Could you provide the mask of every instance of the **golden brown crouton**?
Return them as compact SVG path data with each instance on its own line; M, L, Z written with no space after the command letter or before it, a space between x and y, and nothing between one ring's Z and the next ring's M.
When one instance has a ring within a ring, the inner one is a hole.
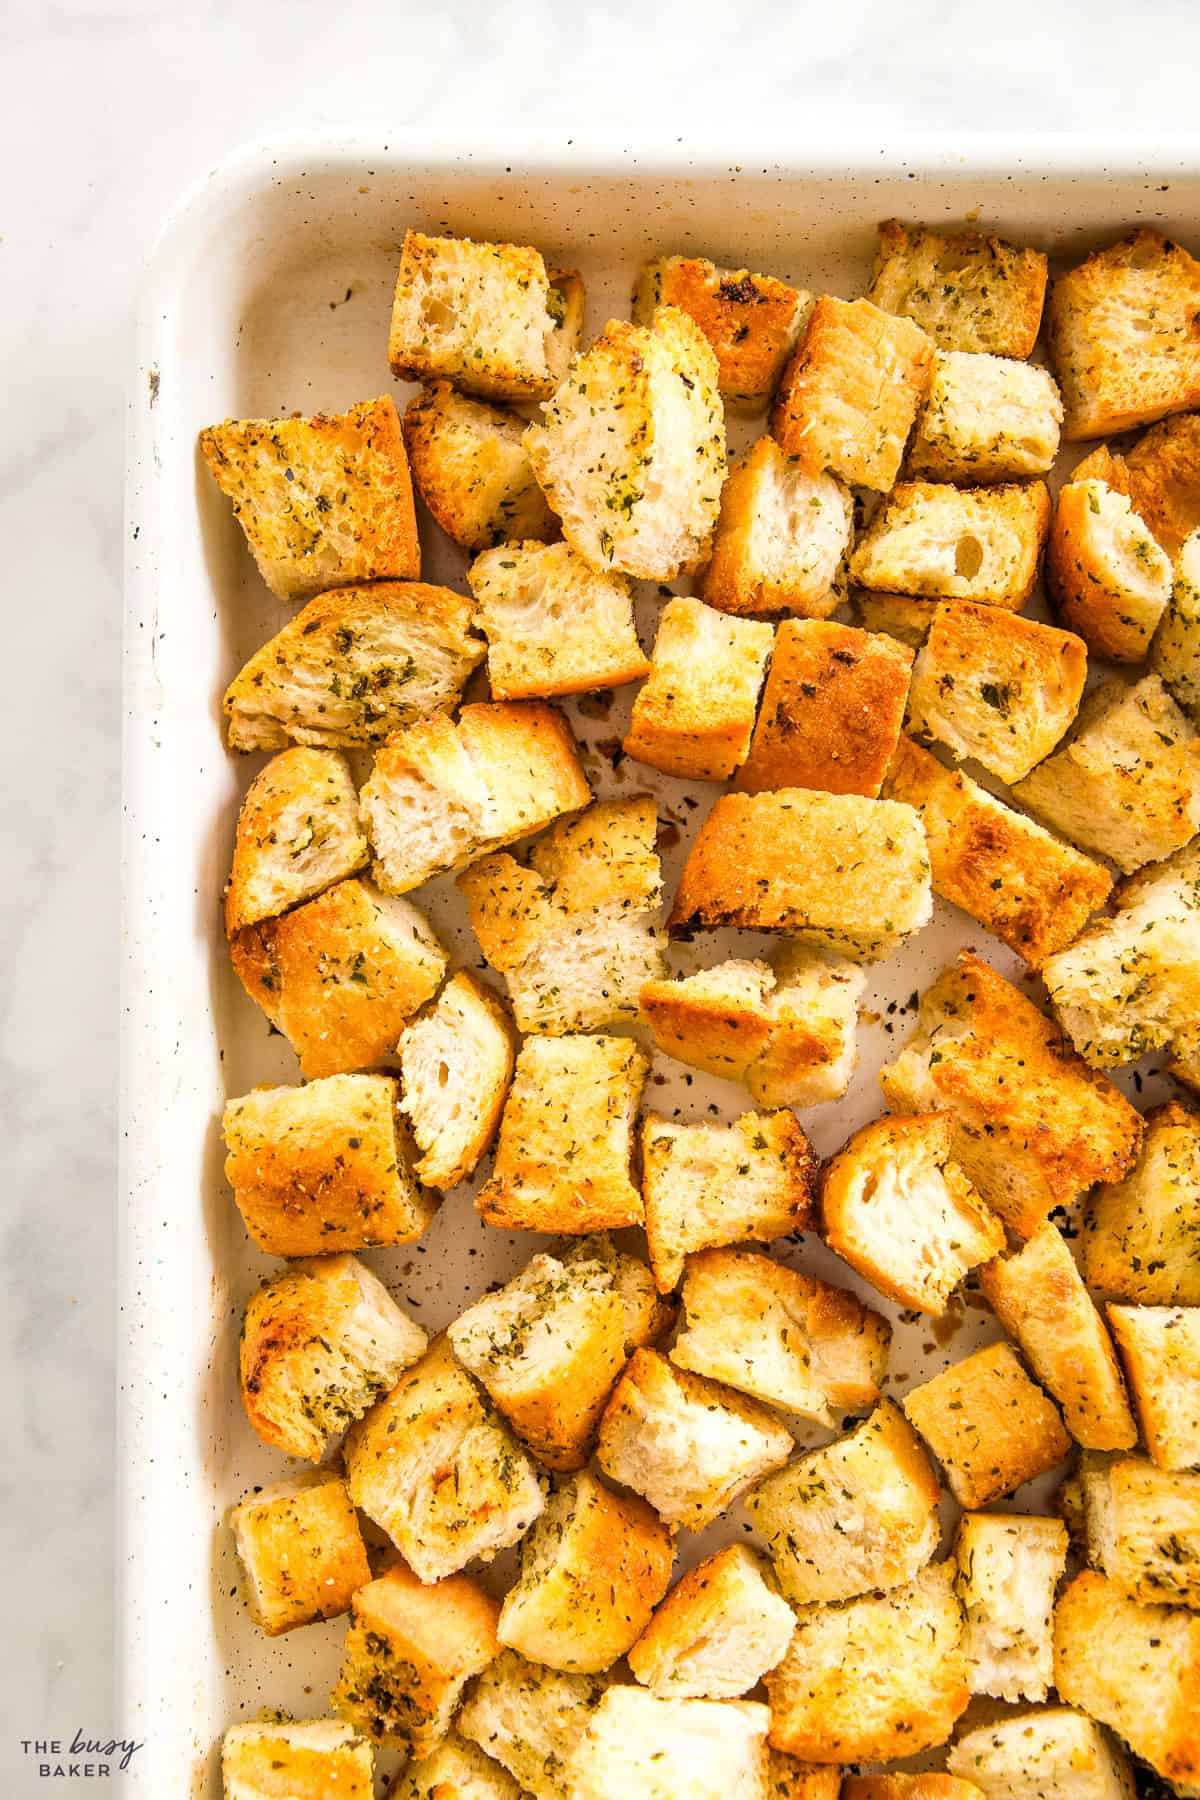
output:
M815 475L827 470L847 483L886 492L893 486L917 412L927 390L932 370L934 344L917 325L881 310L869 300L846 301L823 294L812 308L804 334L782 377L771 414L771 432L787 455L795 458L806 472Z
M1138 1455L1107 1457L1086 1453L1080 1470L1085 1510L1089 1558L1125 1595L1147 1604L1182 1605L1200 1613L1200 1470L1167 1471Z
M1171 564L1125 496L1097 480L1073 481L1060 489L1047 542L1046 572L1048 589L1064 624L1079 633L1095 653L1111 661L1133 663L1144 660L1171 595Z
M1035 583L1051 513L1048 489L1043 481L972 488L909 480L895 486L856 545L850 564L852 578L864 587L916 596L967 600L1018 611L1027 603Z
M808 471L798 458L787 456L773 437L758 439L729 473L722 490L720 512L710 562L703 578L702 595L710 605L732 614L765 614L785 610L816 619L828 618L845 597L845 565L853 528L853 504L849 490L830 473Z
M329 1469L257 1490L238 1505L230 1515L238 1556L247 1581L246 1597L252 1618L271 1637L317 1620L336 1617L349 1609L353 1593L370 1581L371 1575L359 1524L344 1481Z
M200 433L200 450L219 487L229 497L263 579L273 594L284 600L302 600L329 588L382 579L416 579L421 571L410 475L397 410L390 396L356 405L344 414L268 420L227 420Z
M879 244L867 297L884 310L909 317L922 327L941 349L1025 358L1031 354L1039 333L1047 281L1047 255L969 229L943 235L926 227L890 220L879 225Z
M771 276L718 267L705 259L676 256L659 257L641 266L633 297L633 319L638 325L649 325L659 305L671 305L688 314L706 338L717 358L719 388L728 409L740 413L757 413L769 402L811 305L811 295Z
M986 1800L1134 1800L1136 1790L1132 1771L1125 1755L1103 1729L1081 1712L1060 1705L1012 1714L962 1734L948 1752L947 1765L959 1775L971 1777L960 1784Z
M660 1697L735 1699L753 1688L764 1673L781 1661L796 1625L791 1609L769 1583L762 1560L745 1545L730 1544L691 1569L665 1598L628 1656L635 1677Z
M508 1771L455 1731L451 1731L427 1757L408 1764L397 1778L388 1800L521 1800L522 1791Z
M952 1493L964 1508L978 1508L1012 1492L1065 1459L1072 1445L1055 1406L1029 1378L1011 1346L999 1342L969 1356L911 1390L902 1402L904 1411L939 1460Z
M233 1726L225 1734L222 1746L223 1793L226 1800L273 1800L281 1792L337 1793L339 1800L374 1800L374 1758L371 1746L349 1724L333 1720Z
M511 542L484 551L469 568L467 578L476 602L476 622L488 639L488 678L497 701L563 695L615 687L645 676L650 666L641 649L634 624L631 584L619 574L596 572L565 543Z
M527 421L516 411L486 403L457 391L447 380L429 381L408 405L403 418L403 433L414 482L421 497L438 525L455 542L472 551L507 541L550 540L557 535L558 524L538 486L521 440Z
M446 983L435 1003L403 1030L397 1046L402 1076L401 1105L422 1155L414 1170L421 1182L444 1191L469 1177L492 1141L514 1070L515 1039L508 1013L498 998L469 972L461 971Z
M1058 1518L980 1512L964 1514L959 1522L955 1548L958 1595L965 1614L964 1646L971 1690L1009 1701L1045 1699L1052 1681L1052 1617L1056 1587L1064 1569L1068 1546L1067 1526Z
M748 792L797 787L877 797L901 729L912 663L911 653L893 639L829 621L799 620L782 622L777 631L761 708L749 753L736 778L735 788Z
M901 1772L874 1776L847 1776L839 1789L843 1800L982 1800L983 1791L972 1782L946 1774L931 1771L915 1774Z
M512 1651L504 1649L478 1680L456 1720L457 1729L515 1776L523 1794L531 1794L535 1800L576 1800L570 1788L569 1767L573 1751L591 1714L612 1681L608 1675L563 1674L529 1662Z
M807 1763L772 1748L769 1753L768 1782L768 1800L838 1800L842 1784L842 1770L835 1765L823 1767L817 1764Z
M864 628L887 635L915 650L919 649L929 633L939 605L944 603L897 594L880 593L858 590L855 595L855 604Z
M1200 526L1200 413L1191 413L1165 419L1149 428L1123 456L1124 490L1167 557L1176 560L1186 539ZM1077 468L1073 479L1081 479Z
M1082 1252L1083 1271L1088 1284L1128 1301L1150 1304L1200 1305L1200 1266L1194 1250L1200 1238L1200 1116L1178 1102L1171 1102L1147 1114L1145 1138L1140 1159L1124 1180L1099 1187L1085 1216Z
M768 1759L766 1740L768 1716L765 1706L750 1702L660 1698L640 1687L615 1685L608 1690L584 1729L570 1766L571 1800L677 1800L685 1794L689 1800L765 1800Z
M679 597L669 600L660 613L648 678L635 696L629 730L622 745L627 755L666 773L691 779L726 780L746 755L754 728L759 694L774 638L770 624L729 617L692 597Z
M1148 1453L1159 1467L1170 1470L1200 1466L1200 1306L1133 1306L1110 1303L1107 1309L1109 1325L1119 1349Z
M334 751L295 746L273 757L252 782L239 811L231 870L225 894L225 926L228 937L315 896L365 865L370 851L360 829L357 794L345 759Z
M910 445L907 468L911 474L938 481L981 483L1049 472L1058 451L1063 409L1057 386L1047 370L1021 361L985 354L939 350L935 356L930 388Z

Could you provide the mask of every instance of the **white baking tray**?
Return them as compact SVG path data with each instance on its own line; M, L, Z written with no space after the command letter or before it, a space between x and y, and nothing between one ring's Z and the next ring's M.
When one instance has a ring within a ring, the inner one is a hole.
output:
M611 316L625 316L637 262L654 251L691 251L850 296L863 290L879 218L974 221L1068 255L1142 221L1193 240L1200 229L1200 155L1193 143L1118 153L1061 139L1023 147L1005 140L794 151L763 143L718 151L681 142L632 152L611 143L525 135L469 148L424 134L385 140L338 134L253 146L200 185L162 237L144 291L130 411L126 667L121 1234L122 1261L118 1720L122 1734L142 1740L124 1791L151 1796L218 1794L216 1745L226 1724L271 1705L319 1716L337 1664L344 1620L265 1640L246 1618L224 1513L253 1483L280 1478L292 1466L257 1443L242 1419L235 1373L240 1307L269 1264L249 1247L223 1177L218 1119L225 1096L267 1079L299 1079L293 1055L241 992L229 969L218 910L239 796L263 758L233 759L222 746L220 696L241 663L290 613L261 586L230 510L197 459L197 430L224 417L335 409L386 391L405 399L386 366L387 319L399 245L407 227L537 243L552 264L579 267L587 281L589 338ZM881 1109L875 1070L909 1026L909 999L967 942L1011 973L1016 960L954 909L939 904L936 921L907 952L872 970L860 1069L848 1099L803 1116L822 1154ZM369 1258L424 1324L435 1329L527 1257L534 1241L483 1229L459 1192L418 1245ZM717 788L671 781L607 754L628 716L628 687L604 715L569 704L598 794L653 790L680 837L668 860L668 885ZM889 1379L898 1393L997 1329L970 1299L945 1322L897 1323ZM658 1111L741 1110L747 1095L659 1058L646 1099ZM445 880L417 895L460 961L479 955ZM424 520L425 575L461 588L466 557ZM791 1259L854 1285L850 1273L810 1239L789 1249ZM731 947L709 936L677 955L709 963ZM649 587L639 606L647 643L658 599ZM1146 1077L1143 1103L1161 1090Z

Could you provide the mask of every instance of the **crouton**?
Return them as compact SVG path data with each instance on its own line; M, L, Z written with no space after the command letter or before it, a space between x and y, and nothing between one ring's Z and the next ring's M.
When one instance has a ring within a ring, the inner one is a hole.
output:
M931 377L934 344L918 326L881 310L869 300L846 301L825 295L816 300L797 348L784 371L771 413L770 430L784 451L812 476L827 470L849 484L887 492L895 482L911 430Z
M760 711L749 754L738 773L735 787L748 792L798 787L877 797L903 723L912 659L910 651L892 639L830 621L784 621L778 629Z
M716 358L699 329L683 312L671 306L658 308L649 327L614 319L573 365L543 409L542 420L529 426L522 440L547 501L561 520L564 538L593 569L668 582L707 561L725 472L725 434Z
M966 952L922 996L916 1033L878 1076L889 1108L896 1114L948 1110L953 1122L951 1153L990 1208L1019 1236L1028 1237L1056 1205L1069 1205L1097 1181L1118 1179L1134 1162L1141 1140L1142 1118L1118 1090L1072 1052L1054 1026L1029 1000L982 960Z
M822 1183L823 1228L828 1245L881 1292L924 1313L940 1314L967 1272L1005 1247L1004 1228L951 1158L953 1126L949 1113L936 1111L929 1114L881 1118L858 1131L824 1169Z
M925 227L889 220L879 226L879 244L867 296L880 308L915 320L941 349L1022 358L1030 356L1039 333L1047 281L1047 255L969 229L944 235Z
M1028 601L1036 579L1052 509L1046 484L1042 481L969 488L923 481L898 482L854 548L850 566L851 577L865 587L922 597L961 599L1020 612Z
M460 1734L477 1745L515 1777L522 1791L539 1800L574 1800L568 1771L571 1755L587 1721L610 1684L609 1676L561 1674L532 1663L505 1649L481 1676L463 1706L456 1723Z
M493 1172L477 1196L477 1209L486 1223L510 1230L524 1229L579 1235L643 1222L643 1200L630 1175L635 1119L649 1063L642 1049L626 1038L583 1035L527 1038L519 1049L514 1080L502 1114Z
M1167 556L1175 562L1186 540L1200 525L1200 412L1165 418L1145 432L1119 460L1124 479L1121 487ZM1074 478L1081 479L1077 469Z
M232 1510L230 1517L238 1557L246 1579L246 1598L252 1619L271 1637L317 1620L334 1618L348 1610L353 1593L372 1579L358 1520L344 1481L333 1471L323 1470L255 1491Z
M805 1133L790 1110L782 1109L770 1114L745 1113L731 1123L687 1124L647 1113L642 1122L643 1195L650 1260L660 1292L674 1289L683 1273L685 1259L691 1252L744 1241L767 1241L811 1226L817 1164Z
M447 377L457 385L484 398L535 401L547 398L563 375L581 337L584 305L583 285L575 272L548 271L539 251L528 246L475 242L467 238L431 237L410 229L405 236L391 314L388 355L393 373L403 381Z
M755 1480L786 1462L793 1438L769 1409L702 1377L676 1368L655 1350L634 1351L601 1419L597 1459L600 1469L613 1480L643 1496L665 1522L698 1532L713 1521Z
M1134 663L1144 660L1171 595L1171 564L1125 496L1096 480L1076 481L1066 484L1058 494L1047 544L1046 571L1048 588L1063 624L1080 634L1093 652L1111 661Z
M1182 546L1174 570L1170 602L1151 646L1150 663L1177 702L1194 722L1200 718L1200 532L1199 528Z
M1127 1759L1095 1722L1073 1709L1057 1706L1019 1713L962 1734L947 1754L947 1766L961 1776L969 1776L974 1792L987 1800L1134 1800L1136 1788Z
M657 807L652 797L597 802L572 820L560 822L532 845L527 867L505 852L483 860L459 878L472 926L488 961L504 975L518 1028L524 1032L566 1033L637 1019L640 988L663 971L662 936L655 917L663 889L657 847Z
M1100 1450L1126 1449L1136 1442L1137 1434L1112 1342L1079 1272L1070 1248L1055 1224L1047 1221L1012 1256L999 1256L980 1271L980 1284L1002 1326L1017 1341L1036 1377L1060 1405L1069 1431L1082 1446Z
M784 1754L772 1748L769 1752L768 1783L769 1800L838 1800L842 1784L842 1770L836 1766L821 1767Z
M1106 1457L1087 1453L1081 1467L1089 1558L1125 1595L1146 1604L1182 1605L1200 1613L1200 1470L1163 1470L1147 1459L1135 1455Z
M406 1114L421 1155L414 1172L428 1186L447 1191L470 1176L493 1139L514 1070L515 1042L510 1018L499 999L469 972L461 971L449 980L434 1004L403 1030L397 1046L402 1076L401 1110Z
M568 1479L550 1499L522 1546L519 1579L506 1595L500 1613L499 1641L535 1662L566 1672L594 1673L609 1668L637 1642L669 1585L673 1558L673 1533L640 1498L614 1494L586 1470Z
M473 552L507 541L549 541L557 535L558 524L537 483L521 440L527 422L519 413L475 399L458 391L446 380L433 380L409 403L403 418L403 433L413 479L420 495L439 527L456 543Z
M296 1262L261 1285L247 1304L240 1342L240 1383L247 1419L262 1440L286 1453L319 1463L333 1437L366 1411L427 1348L426 1331L406 1315L371 1271L348 1254Z
M397 410L391 397L353 405L345 414L266 420L229 420L200 432L200 451L221 491L229 498L259 570L269 590L282 600L305 600L322 591L364 581L416 579L420 574L420 556L410 475Z
M506 1769L486 1755L475 1745L451 1731L428 1756L407 1766L396 1779L388 1800L521 1800L521 1789Z
M767 406L811 306L811 295L772 276L718 267L704 259L668 255L643 264L633 294L633 318L636 324L649 326L659 305L676 306L693 320L712 348L718 364L718 386L729 411L754 414Z
M1200 1466L1200 1307L1164 1306L1133 1306L1110 1303L1107 1309L1108 1322L1120 1352L1133 1401L1150 1458L1162 1469L1176 1470Z
M746 756L754 729L758 700L773 642L772 626L762 622L729 617L693 597L676 597L663 606L651 657L649 676L634 698L630 725L622 746L628 756L666 773L690 779L726 780Z
M771 1712L770 1741L775 1749L822 1763L842 1764L914 1756L945 1741L970 1699L962 1641L962 1613L955 1595L952 1563L927 1566L909 1585L835 1605L813 1605L800 1609L793 1641L783 1661L765 1677Z
M499 701L571 694L614 687L644 677L650 666L642 651L634 624L632 588L623 576L593 569L565 543L516 542L483 551L466 574L476 605L476 622L488 640L488 676L493 696Z
M223 703L229 748L240 751L283 750L290 741L327 749L381 744L392 731L433 712L447 712L456 704L466 680L485 653L485 644L472 633L470 602L448 589L415 582L383 581L320 593L250 658L226 692Z
M1064 436L1069 442L1125 431L1197 405L1200 400L1200 344L1195 321L1200 304L1200 267L1185 250L1156 231L1143 228L1092 255L1053 283L1048 310L1050 356L1065 402Z
M354 1425L345 1442L344 1454L351 1497L357 1506L386 1531L421 1582L438 1582L475 1558L488 1563L501 1550L517 1542L541 1512L545 1501L533 1464L500 1421L490 1413L471 1378L456 1361L445 1338L440 1338L375 1407Z
M884 957L927 923L933 911L924 831L914 810L891 801L790 788L762 794L723 794L713 806L688 854L668 921L672 930L729 927L779 931L865 962Z
M871 1776L847 1776L841 1785L840 1793L844 1800L982 1800L982 1790L973 1783L945 1773L928 1771L916 1774L901 1772Z
M1000 609L957 602L938 604L913 667L908 700L908 728L917 738L944 743L957 759L973 758L1006 783L1018 781L1051 752L1072 723L1083 695L1087 674L1087 650L1080 637Z
M374 1755L371 1747L349 1724L333 1720L240 1725L227 1729L222 1744L223 1800L271 1800L290 1789L294 1793L336 1793L339 1800L374 1800Z
M285 914L242 929L230 943L231 961L245 989L295 1049L304 1076L309 1080L366 1069L391 1053L406 1021L432 997L444 975L448 957L422 912L407 899L380 895L368 881L357 878L343 881Z
M1138 1605L1101 1574L1085 1571L1076 1576L1058 1600L1055 1614L1054 1645L1055 1685L1061 1698L1115 1731L1152 1769L1186 1793L1200 1787L1200 1738L1196 1730L1196 1697L1200 1687L1200 1617L1182 1608Z
M772 437L758 439L730 471L722 491L718 523L701 591L706 602L730 614L767 614L785 610L813 619L826 619L845 598L846 559L853 531L853 503L848 489L831 474L804 469L799 460L786 454Z
M855 595L855 604L865 629L887 635L915 650L919 649L930 630L940 602L898 594L876 593L858 590Z
M557 1470L582 1468L601 1413L625 1361L625 1309L608 1270L600 1264L580 1262L568 1267L549 1254L540 1253L508 1284L474 1304L448 1328L455 1355L482 1385L518 1435L544 1464Z
M1025 1372L1015 1352L1007 1343L997 1343L964 1358L910 1391L902 1402L904 1411L940 1463L951 1491L962 1507L974 1510L1010 1493L1065 1460L1072 1445L1056 1407Z
M767 1800L767 1708L758 1703L658 1697L642 1688L616 1685L608 1690L582 1732L571 1763L572 1800L677 1800L685 1794L688 1800Z
M940 350L936 353L928 395L916 424L907 459L909 473L936 481L983 483L1048 472L1058 452L1063 406L1055 381L1047 370L1024 362L988 354Z
M373 771L360 794L362 817L375 854L374 877L384 892L403 893L440 874L455 870L586 805L591 796L569 725L558 710L536 702L474 704L464 708L456 724L440 716L422 720L392 736L376 755Z
M426 1587L403 1562L397 1562L383 1575L354 1594L340 1677L331 1695L332 1708L371 1740L402 1749L418 1760L427 1755L448 1732L465 1685L492 1661L499 1649L496 1633L498 1610L496 1601L473 1579L457 1573Z
M661 1604L629 1654L629 1665L636 1678L660 1698L735 1699L751 1690L765 1672L783 1659L796 1623L791 1609L768 1582L761 1559L743 1544L730 1544L691 1569Z
M959 1522L955 1550L957 1592L965 1615L964 1647L969 1683L974 1693L991 1695L1005 1701L1044 1700L1052 1682L1052 1620L1055 1592L1064 1569L1068 1546L1067 1526L1058 1518L976 1512L963 1514Z
M624 1346L627 1356L633 1349L653 1346L664 1336L675 1317L675 1308L671 1301L659 1295L651 1271L643 1260L618 1248L606 1232L568 1240L557 1256L568 1269L583 1264L602 1267L621 1300L624 1311Z
M1200 1267L1194 1249L1200 1238L1200 1116L1178 1102L1171 1102L1148 1113L1141 1156L1123 1181L1114 1180L1098 1189L1083 1220L1082 1263L1087 1284L1128 1302L1157 1305L1200 1305Z
M268 1255L310 1257L341 1251L408 1243L421 1236L436 1208L415 1182L398 1122L398 1082L384 1075L339 1074L298 1087L262 1087L227 1103L221 1128L228 1153L224 1169L249 1236Z
M370 850L360 828L357 796L347 763L338 752L295 746L278 754L255 776L239 810L231 870L225 894L225 924L227 937L310 899L365 866Z
M683 1284L684 1322L669 1355L676 1366L701 1374L755 1398L831 1426L836 1412L864 1410L878 1399L890 1341L890 1325L849 1292L787 1267L758 1252L742 1249L711 1249L688 1257Z

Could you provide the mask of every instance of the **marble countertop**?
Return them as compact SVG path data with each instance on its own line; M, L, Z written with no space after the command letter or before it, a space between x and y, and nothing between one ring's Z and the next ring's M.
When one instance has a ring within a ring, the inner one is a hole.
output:
M7 878L0 893L8 964L0 1039L0 1088L9 1169L0 1322L6 1461L0 1492L9 1629L4 1650L0 1791L16 1800L62 1785L39 1780L35 1740L121 1735L111 1702L114 1284L123 408L134 296L144 258L174 197L243 140L312 125L528 124L690 136L793 127L798 142L853 130L886 144L911 131L993 128L1157 133L1192 117L1200 13L1189 0L1132 6L1012 0L1001 14L939 0L897 5L855 0L824 8L766 0L751 9L691 0L550 6L546 0L367 0L337 9L308 0L200 0L185 9L155 0L9 0L5 16L5 102L0 121L6 184L0 242L5 387L0 495L8 557L7 805L0 825Z

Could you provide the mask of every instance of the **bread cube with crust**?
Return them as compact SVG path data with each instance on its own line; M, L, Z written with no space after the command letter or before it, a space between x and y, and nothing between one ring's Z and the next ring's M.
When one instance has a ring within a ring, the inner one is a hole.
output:
M488 641L488 676L494 698L499 701L565 695L614 687L642 678L649 669L634 626L632 588L624 576L592 569L568 544L515 541L482 551L466 574L476 604L475 619Z
M686 1793L688 1800L767 1800L767 1707L744 1701L719 1702L700 1699L660 1698L640 1687L613 1685L587 1723L571 1763L572 1798L580 1800L675 1800Z
M758 439L730 470L722 491L719 517L710 561L703 577L702 594L709 604L731 614L768 614L784 610L814 619L826 619L845 598L846 561L853 530L853 500L848 488L832 474L807 469L798 458L787 455L773 437Z
M878 248L867 297L882 309L911 319L924 329L940 349L1026 359L1034 348L1040 328L1049 266L1045 254L971 229L943 234L924 226L889 220L880 224Z
M1040 481L969 488L925 481L907 481L896 484L857 543L849 564L852 578L864 587L925 598L960 599L1019 612L1028 601L1035 583L1052 510L1046 484Z
M971 1690L1010 1702L1045 1699L1053 1679L1052 1622L1055 1592L1065 1567L1068 1545L1067 1526L1058 1518L968 1511L959 1521L955 1547L957 1593L965 1614L964 1647Z
M1150 652L1150 666L1161 678L1177 702L1194 722L1200 717L1200 532L1199 528L1182 544L1174 568L1170 601L1156 633Z
M726 780L747 754L754 728L760 690L773 643L772 627L765 622L730 617L692 597L670 598L660 614L647 680L635 695L629 729L622 745L628 756L666 773L690 779Z
M794 1441L772 1410L719 1384L677 1368L655 1350L635 1350L611 1397L600 1424L597 1464L609 1478L643 1496L665 1522L699 1532L720 1515L754 1480L785 1463Z
M337 751L296 746L280 752L260 771L248 789L239 810L231 869L224 897L225 929L230 940L246 927L278 915L318 894L362 868L369 859L369 847L360 825L358 800L348 764Z
M527 421L518 412L460 393L448 380L430 380L409 404L403 416L403 436L416 489L435 521L454 542L473 552L507 541L551 541L557 534L558 524L537 483L522 441Z
M1137 663L1144 660L1171 596L1172 565L1125 496L1098 480L1074 480L1062 488L1057 498L1047 544L1046 572L1049 591L1063 624L1083 637L1093 652L1111 661Z
M842 1787L842 1770L835 1765L825 1766L806 1762L771 1748L769 1752L768 1777L768 1800L838 1800Z
M936 352L928 395L918 419L908 453L909 473L937 481L983 483L1049 472L1057 454L1064 407L1055 382L1048 370L1012 358L954 350Z
M397 1778L388 1800L521 1800L521 1789L508 1771L453 1729L426 1758L408 1764Z
M1126 1376L1149 1456L1161 1469L1178 1470L1200 1466L1200 1306L1138 1306L1110 1303L1107 1309L1108 1321L1124 1364Z
M633 1675L660 1698L736 1699L754 1688L763 1674L783 1659L796 1623L791 1609L770 1584L762 1559L745 1545L731 1543L691 1569L660 1604L628 1656Z
M347 1612L354 1592L372 1579L357 1517L343 1479L332 1470L322 1470L256 1490L231 1511L230 1519L238 1557L246 1579L246 1598L252 1619L270 1636Z
M574 1800L568 1768L577 1741L612 1679L606 1675L563 1674L528 1661L511 1650L503 1650L478 1679L455 1721L460 1734L481 1748L514 1776L523 1795L530 1794L537 1800Z
M865 629L887 635L915 650L919 649L929 633L939 605L947 603L904 595L857 590L854 597L856 609Z
M841 1800L981 1800L982 1792L974 1783L942 1772L927 1771L919 1773L898 1772L869 1776L847 1776L840 1786ZM833 1800L837 1800L838 1790L834 1789Z
M1094 1193L1083 1223L1082 1264L1087 1283L1125 1301L1154 1305L1200 1305L1200 1271L1195 1252L1200 1236L1200 1116L1175 1100L1149 1112L1141 1155L1124 1180L1112 1180Z
M1064 1460L1072 1447L1057 1408L1026 1373L1012 1347L998 1342L963 1359L911 1390L902 1402L905 1413L939 1461L953 1495L965 1509L977 1509L1007 1495Z
M1127 496L1169 559L1177 560L1186 538L1200 526L1200 413L1194 412L1168 417L1150 427L1125 453L1108 453L1116 475L1116 484ZM1073 479L1084 478L1077 467ZM1110 479L1102 472L1099 479Z
M1132 1771L1125 1755L1096 1722L1082 1712L1062 1706L1049 1706L1001 1718L962 1734L948 1752L946 1765L960 1776L967 1776L982 1800L1133 1800L1136 1792Z
M953 1126L949 1113L937 1111L927 1114L880 1118L855 1133L825 1168L822 1179L823 1229L830 1247L884 1294L923 1313L943 1313L952 1293L971 1268L995 1255L1005 1244L1004 1228L951 1157Z
M812 295L773 276L719 267L705 259L675 255L656 258L642 265L633 294L633 320L640 325L649 325L659 305L675 306L691 318L710 345L717 359L719 388L729 412L758 413L768 404L811 306Z
M1138 1455L1106 1457L1088 1451L1082 1460L1081 1475L1089 1558L1123 1593L1144 1604L1181 1605L1200 1613L1200 1470L1167 1470Z
M933 362L933 342L918 325L880 309L867 298L849 302L823 294L815 302L796 350L783 373L771 413L770 429L783 450L810 475L828 471L847 483L886 493L894 484L917 412L928 388Z
M348 1724L336 1719L311 1721L236 1725L227 1729L222 1742L223 1800L272 1800L281 1792L336 1792L340 1800L374 1800L374 1757L371 1745Z
M490 1144L497 1127L514 1068L515 1041L509 1014L496 996L470 973L462 970L448 981L435 1002L402 1031L397 1047L402 1077L401 1105L422 1155L414 1168L420 1180L429 1186L446 1191L470 1176Z
M648 327L613 319L587 351L577 357L544 406L542 418L527 428L523 441L537 478L570 546L593 568L649 580L670 581L707 561L725 473L725 431L716 357L700 330L683 311L668 305L657 309Z
M200 432L200 451L220 490L229 498L265 584L280 600L299 601L325 590L363 581L416 579L420 574L420 557L410 475L394 400L386 396L353 406L344 414L265 420L228 420Z
M573 1268L581 1264L596 1265L604 1271L621 1300L624 1314L624 1345L626 1353L656 1344L665 1334L675 1317L673 1303L659 1295L651 1271L644 1260L617 1247L608 1233L597 1233L568 1240L557 1253L564 1266Z

